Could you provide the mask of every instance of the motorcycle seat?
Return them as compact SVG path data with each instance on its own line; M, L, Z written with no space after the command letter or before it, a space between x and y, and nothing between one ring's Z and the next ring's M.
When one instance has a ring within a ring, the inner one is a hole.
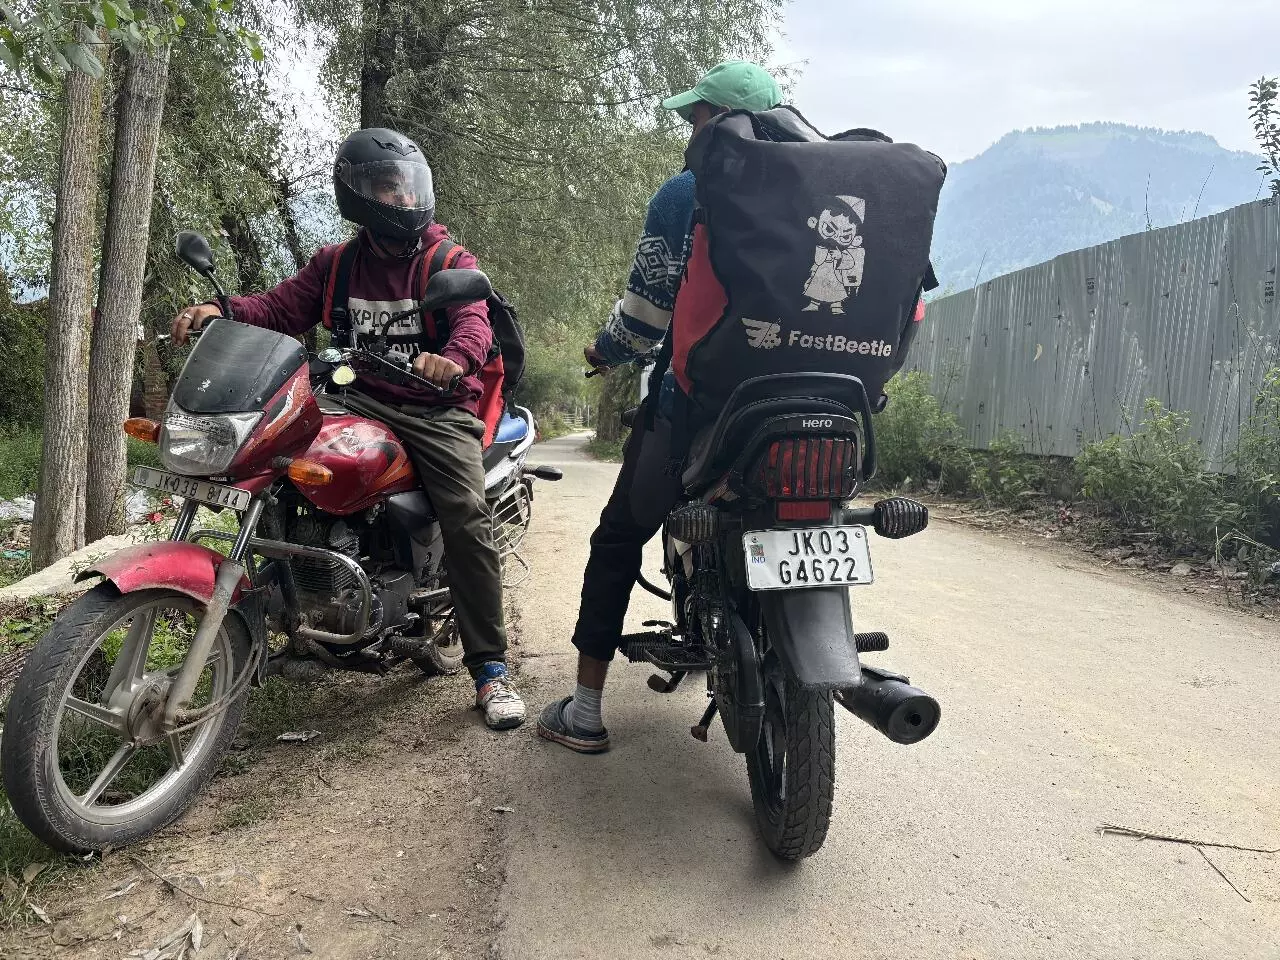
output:
M529 422L523 417L514 416L509 412L504 412L493 441L483 454L483 464L486 474L509 456L511 452L528 439L530 430Z

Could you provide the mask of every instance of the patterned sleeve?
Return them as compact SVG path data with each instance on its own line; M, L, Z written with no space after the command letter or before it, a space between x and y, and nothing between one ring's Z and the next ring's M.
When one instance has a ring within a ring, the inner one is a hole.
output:
M686 172L666 182L650 202L644 227L624 297L617 303L596 342L596 349L610 366L625 363L652 350L663 339L670 324L676 294L686 265L694 208L694 183L692 173Z

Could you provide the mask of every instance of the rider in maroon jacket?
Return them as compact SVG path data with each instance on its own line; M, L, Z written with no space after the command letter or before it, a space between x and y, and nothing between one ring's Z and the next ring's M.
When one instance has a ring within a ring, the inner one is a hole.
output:
M447 336L442 343L430 337L420 314L397 324L388 339L392 351L412 360L414 372L443 387L461 375L459 386L447 396L362 376L346 393L343 403L355 413L388 423L405 444L439 517L448 561L454 602L466 663L477 685L477 703L494 729L517 727L525 720L525 706L508 679L500 560L493 538L491 517L485 500L481 445L485 424L475 415L482 390L479 374L494 341L484 301L448 308ZM445 226L434 223L435 201L431 171L418 145L392 130L376 128L355 131L339 148L334 174L335 195L342 217L362 227L355 241L359 246L349 277L347 308L357 346L368 343L391 314L415 307L427 253L448 234ZM299 335L325 320L325 287L339 248L327 247L318 252L302 271L265 293L231 298L237 321ZM206 319L219 313L216 303L185 308L173 319L172 339L179 344ZM475 258L463 249L450 265L475 269Z

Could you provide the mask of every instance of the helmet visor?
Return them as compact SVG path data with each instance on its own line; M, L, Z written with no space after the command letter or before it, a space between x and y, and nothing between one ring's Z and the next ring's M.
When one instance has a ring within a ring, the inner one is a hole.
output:
M378 161L366 163L342 165L337 174L353 192L367 199L396 209L412 211L425 211L434 208L433 184L430 169L426 164L397 161Z

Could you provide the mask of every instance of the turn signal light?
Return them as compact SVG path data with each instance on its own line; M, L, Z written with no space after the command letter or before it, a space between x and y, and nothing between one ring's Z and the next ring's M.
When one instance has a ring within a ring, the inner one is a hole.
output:
M308 486L322 486L330 484L333 479L333 474L330 469L320 464L301 459L290 462L287 472L290 479L296 483Z
M160 431L160 424L155 421L144 418L130 418L123 422L123 430L126 435L141 441L154 444L158 442Z

